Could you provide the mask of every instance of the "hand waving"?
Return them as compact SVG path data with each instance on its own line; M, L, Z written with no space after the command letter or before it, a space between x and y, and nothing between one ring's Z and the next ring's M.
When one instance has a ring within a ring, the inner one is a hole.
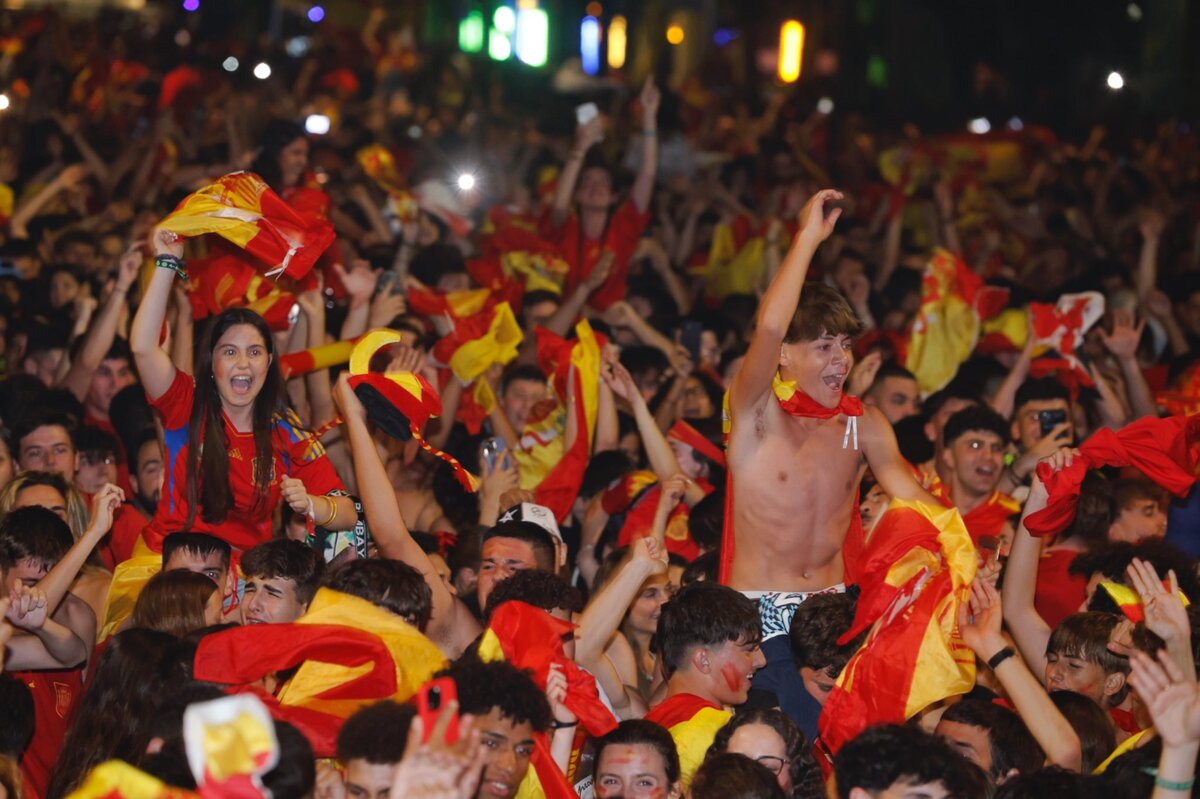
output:
M841 191L829 189L817 192L801 209L799 217L799 237L808 241L813 244L819 244L828 238L832 233L838 220L842 213L842 209L837 208L827 213L827 206L836 201L842 200L844 196Z

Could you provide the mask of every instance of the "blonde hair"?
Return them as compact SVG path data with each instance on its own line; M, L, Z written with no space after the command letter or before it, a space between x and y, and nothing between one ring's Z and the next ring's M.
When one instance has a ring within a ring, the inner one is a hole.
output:
M64 497L66 509L66 520L74 540L78 541L86 530L90 519L90 512L82 495L73 484L60 474L42 471L26 471L18 474L0 490L0 518L8 514L17 504L19 493L26 488L37 486L44 486L56 490ZM93 550L88 557L87 565L103 568L103 563L97 551Z

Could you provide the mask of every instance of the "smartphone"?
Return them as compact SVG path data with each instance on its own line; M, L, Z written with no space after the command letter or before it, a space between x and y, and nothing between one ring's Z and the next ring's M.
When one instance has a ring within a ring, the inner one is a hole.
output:
M457 700L457 691L455 681L449 677L441 677L425 683L418 692L416 697L417 711L423 721L424 731L423 741L428 741L442 708L446 703ZM444 741L446 745L452 745L457 742L459 735L457 715L451 718L446 729Z
M578 106L576 112L577 121L580 126L585 125L599 116L599 111L597 105L593 102L589 102Z
M398 292L400 288L400 277L398 273L390 269L385 269L380 275L377 282L376 292L376 296L393 294Z
M689 320L684 322L681 328L680 343L688 352L693 362L698 364L700 360L701 340L703 330L703 326L701 322L693 320Z
M1066 422L1067 418L1066 411L1062 410L1047 410L1038 412L1041 432L1043 436L1049 435L1054 428Z
M503 438L493 436L484 440L481 446L481 456L485 464L488 473L494 472L501 454L505 452L506 446Z

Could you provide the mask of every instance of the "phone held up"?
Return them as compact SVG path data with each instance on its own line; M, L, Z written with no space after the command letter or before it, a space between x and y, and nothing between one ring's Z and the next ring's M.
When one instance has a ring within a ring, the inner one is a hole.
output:
M457 701L457 689L454 680L449 677L441 677L425 683L418 692L416 696L417 711L423 723L423 742L428 742L443 707L448 703ZM459 737L458 714L450 718L445 732L444 743L449 746L457 742Z

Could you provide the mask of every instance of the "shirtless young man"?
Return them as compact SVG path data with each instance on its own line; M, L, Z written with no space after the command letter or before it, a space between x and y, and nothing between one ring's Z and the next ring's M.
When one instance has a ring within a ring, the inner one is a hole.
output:
M775 693L785 711L797 718L812 714L796 705L807 694L789 657L787 631L796 606L812 593L844 588L843 546L856 519L856 485L864 457L882 488L892 497L937 502L918 485L900 454L891 425L877 408L867 407L842 392L853 362L852 345L861 327L848 303L831 288L803 284L816 247L830 235L841 212L827 207L844 196L836 190L822 190L809 200L800 213L799 230L783 264L761 300L755 332L741 369L733 379L729 395L731 429L727 456L733 487L732 527L734 551L726 582L759 601L768 666L755 686ZM776 377L795 383L795 394L788 403L779 397ZM777 654L769 644L782 642Z

